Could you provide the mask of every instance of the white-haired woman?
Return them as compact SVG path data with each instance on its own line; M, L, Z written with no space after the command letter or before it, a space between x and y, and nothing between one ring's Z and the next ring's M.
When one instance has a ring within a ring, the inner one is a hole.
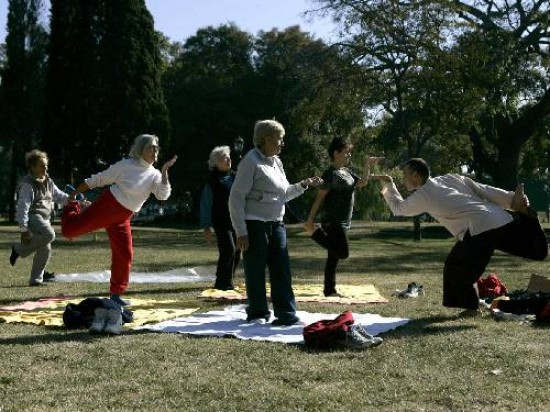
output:
M271 325L289 326L299 321L296 315L296 303L292 287L290 265L287 247L286 230L283 221L286 202L304 193L308 186L319 186L322 182L319 177L311 177L294 184L289 184L284 171L282 163L278 156L282 149L285 130L279 122L272 120L262 120L255 123L253 142L256 147L247 153L240 163L234 184L230 193L229 204L231 220L237 236L237 246L243 253L243 262L247 293L247 322L264 323L269 320L270 316L266 294L265 275L265 268L268 267L271 287L271 297L275 318Z
M120 296L127 290L133 254L130 220L134 213L138 212L152 192L158 200L167 200L171 193L171 188L168 176L168 171L176 161L177 155L164 164L160 171L152 166L158 160L159 140L157 136L146 134L136 136L128 157L112 165L107 169L84 180L71 195L72 201L65 207L61 222L62 234L70 239L105 227L109 238L112 254L110 288L110 296L113 301L122 305L130 304ZM110 186L90 206L82 209L80 204L74 200L78 193L105 186Z
M214 230L216 237L219 254L216 273L215 289L224 290L234 290L233 279L235 271L240 259L240 251L236 246L236 237L231 222L228 206L229 194L235 178L235 172L231 169L230 146L219 146L214 148L210 154L208 164L211 171L206 184L202 192L200 204L200 224L204 231L206 240L210 243L212 239L212 228Z

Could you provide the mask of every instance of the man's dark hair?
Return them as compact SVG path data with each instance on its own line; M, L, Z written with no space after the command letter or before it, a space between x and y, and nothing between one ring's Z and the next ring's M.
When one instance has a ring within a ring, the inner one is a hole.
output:
M347 139L342 137L334 137L331 142L328 148L328 153L330 158L333 159L334 157L334 152L336 151L341 152L344 148L348 146L352 146L351 142Z
M420 158L411 158L403 164L402 168L406 167L415 172L419 174L425 182L430 176L430 169L428 163L424 159Z

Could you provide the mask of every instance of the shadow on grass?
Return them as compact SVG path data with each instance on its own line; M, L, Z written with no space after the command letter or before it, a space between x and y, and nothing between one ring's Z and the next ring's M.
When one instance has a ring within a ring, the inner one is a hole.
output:
M452 321L456 321L460 319L458 316L447 316L438 315L415 319L414 319L402 327L384 334L384 336L393 339L408 339L412 337L417 337L429 335L454 334L455 333L476 328L476 326L471 324L461 324L445 325L440 323Z
M56 330L61 333L51 333L36 335L21 336L6 338L0 338L0 345L29 345L55 343L62 343L75 341L86 342L92 342L97 339L94 335L90 335L87 330L82 329L74 330L70 330L60 327L47 327L48 330Z

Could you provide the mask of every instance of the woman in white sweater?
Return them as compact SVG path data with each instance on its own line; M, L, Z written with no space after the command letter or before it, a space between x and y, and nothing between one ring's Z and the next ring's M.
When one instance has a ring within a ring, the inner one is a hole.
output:
M130 151L130 157L114 164L107 169L84 180L71 195L72 201L68 203L64 210L61 223L63 236L71 238L103 228L107 230L112 252L110 294L112 300L122 305L130 304L121 298L128 286L133 253L130 218L139 211L152 192L158 200L167 200L172 192L168 176L168 170L175 163L177 155L163 165L160 171L153 167L158 158L158 136L144 134L137 136ZM110 186L89 207L83 208L74 198L87 190L105 186Z

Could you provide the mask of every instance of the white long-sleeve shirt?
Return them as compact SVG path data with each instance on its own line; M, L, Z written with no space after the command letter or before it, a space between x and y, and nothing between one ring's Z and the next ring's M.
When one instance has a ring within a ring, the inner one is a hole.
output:
M91 189L110 185L110 191L118 202L127 209L137 213L149 197L151 193L159 200L164 200L168 199L171 193L171 187L169 182L163 183L162 180L161 172L145 161L141 159L131 158L126 158L112 165L107 169L86 179L85 182Z
M430 179L404 200L394 184L387 183L381 192L394 215L405 216L415 216L426 212L438 220L455 238L462 239L467 231L473 236L505 225L513 220L510 214L504 209L510 208L514 192L504 190L487 185L478 183L467 177L454 174L448 174Z
M275 221L282 221L285 211L285 203L290 200L304 193L306 189L302 187L300 183L289 184L285 174L281 160L276 156L266 157L258 148L249 151L240 162L235 180L232 186L229 199L229 208L232 224L237 236L247 236L246 220L257 220L266 222Z

